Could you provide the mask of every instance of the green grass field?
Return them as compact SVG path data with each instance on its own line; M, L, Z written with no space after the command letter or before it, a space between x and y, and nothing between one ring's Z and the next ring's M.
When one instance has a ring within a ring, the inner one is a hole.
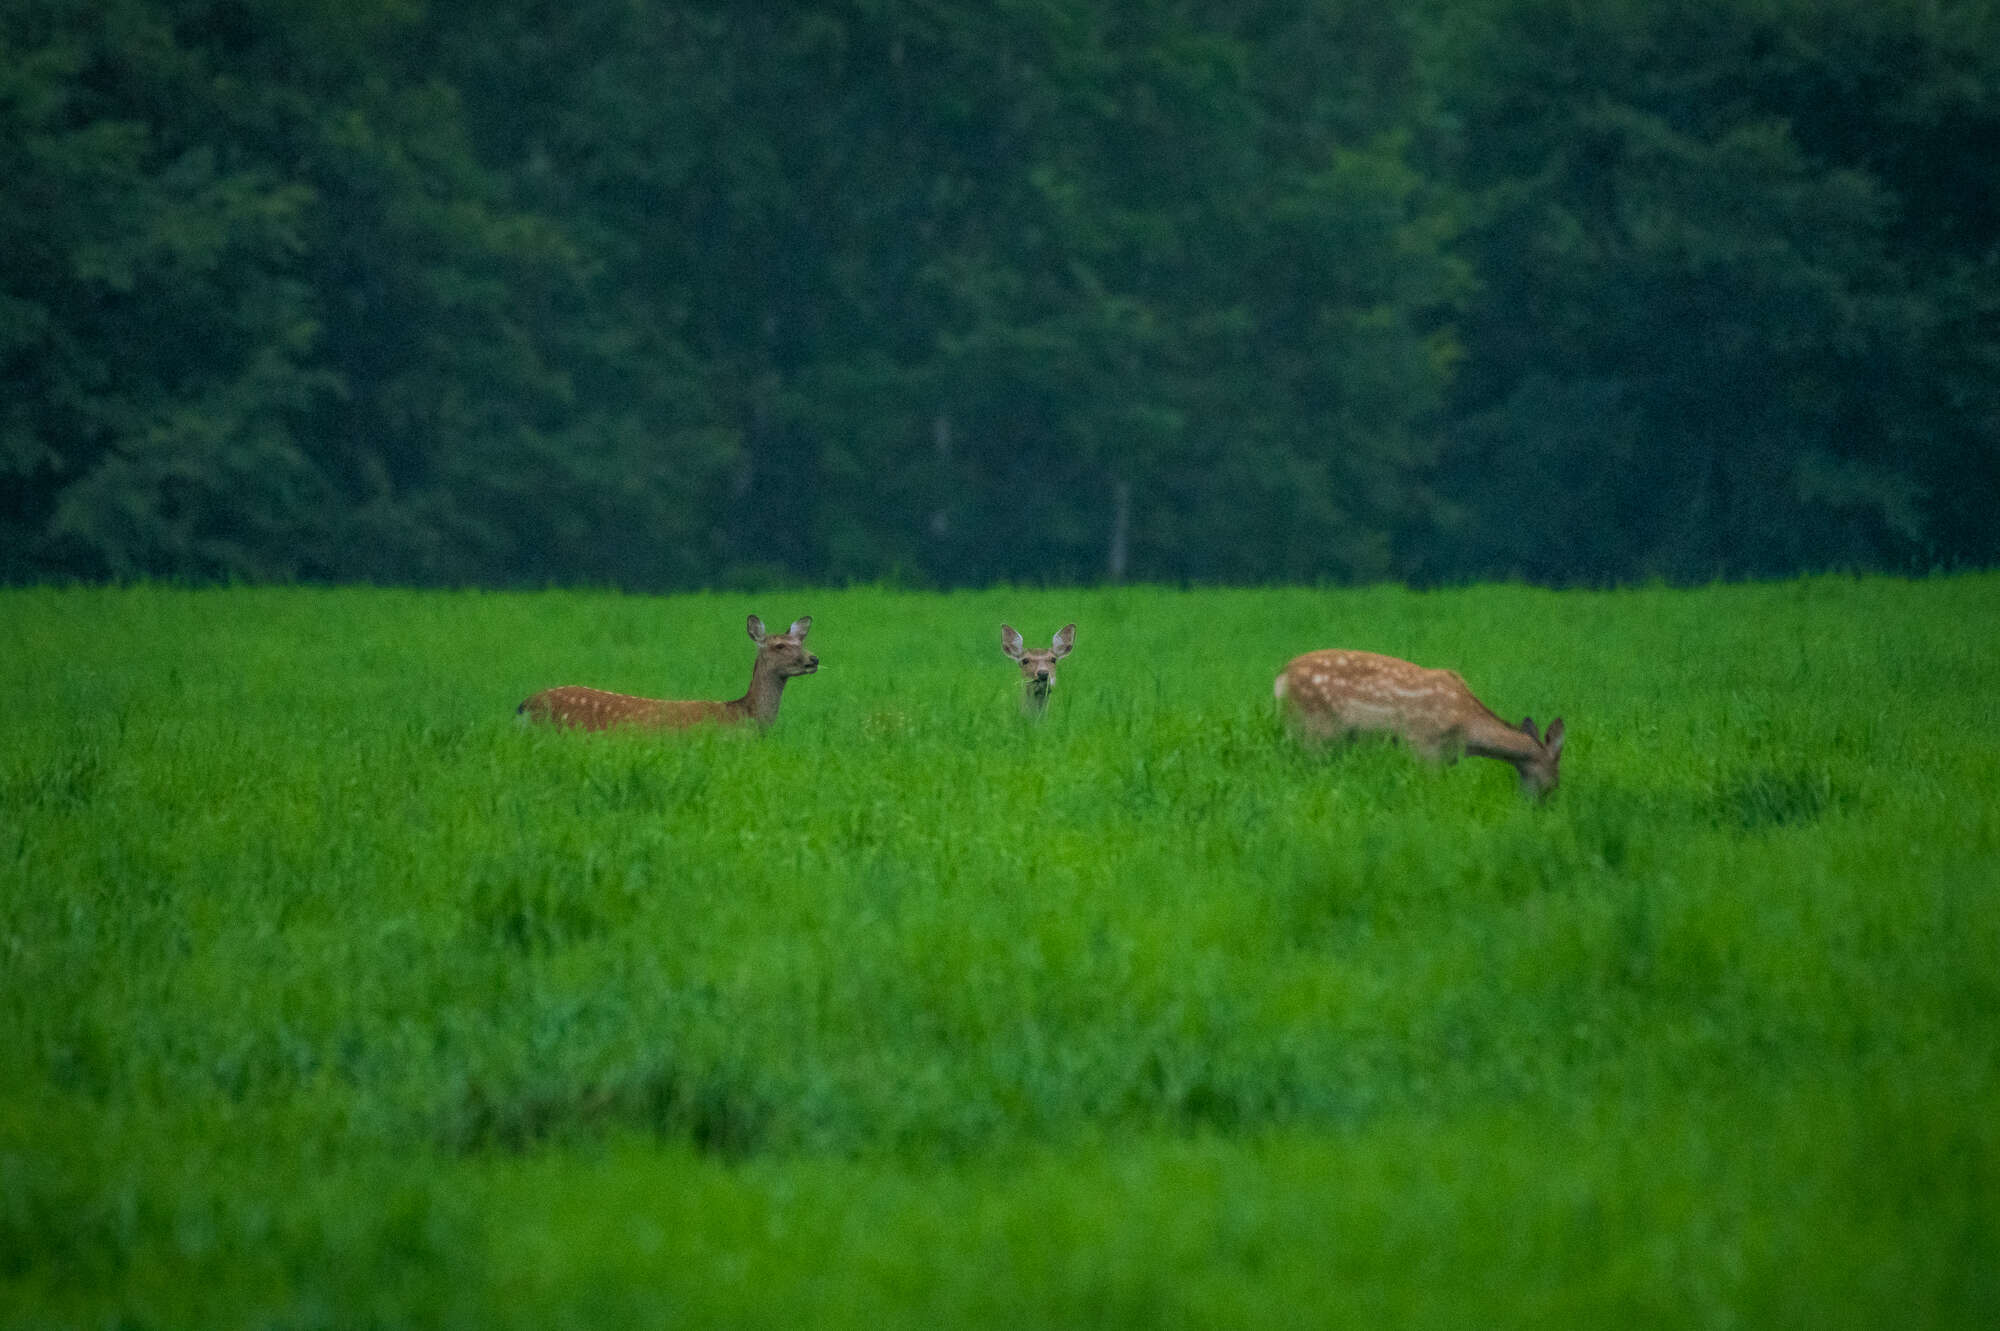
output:
M296 590L21 590L0 604L0 1325L129 1327L1340 1326L1995 1327L2000 1308L2000 575L1581 594L1522 589L900 593L875 589L665 598ZM1503 715L1568 720L1562 792L1535 808L1497 762L1428 768L1390 744L1306 752L1277 723L1269 682L1293 653L1356 646L1456 668ZM736 697L748 678L747 612L778 624L810 612L823 671L793 683L772 731L582 737L516 725L515 703L557 682L675 697ZM1046 721L1023 724L997 633L1006 618L1039 645L1066 620L1081 626Z

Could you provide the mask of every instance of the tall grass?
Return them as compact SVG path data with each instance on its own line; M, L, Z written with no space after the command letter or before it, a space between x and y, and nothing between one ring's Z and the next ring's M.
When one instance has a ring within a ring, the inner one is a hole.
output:
M1994 1325L2000 1296L2000 577L1575 593L1523 589L910 594L862 588L756 597L132 589L1 593L0 1069L0 1317L16 1325L1205 1325L1322 1324ZM1291 654L1335 644L1454 666L1502 714L1568 719L1562 793L1537 809L1499 763L1429 769L1390 745L1311 753L1289 742L1273 714L1269 681ZM821 674L793 682L772 731L583 737L516 725L515 702L566 681L663 696L736 697L749 675L748 611L777 623L810 612ZM1080 623L1048 718L1024 725L997 637L1002 618L1033 636Z

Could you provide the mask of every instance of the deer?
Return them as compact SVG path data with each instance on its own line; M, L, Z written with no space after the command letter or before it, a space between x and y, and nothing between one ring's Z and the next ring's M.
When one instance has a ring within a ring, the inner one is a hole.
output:
M1292 659L1274 680L1273 693L1299 729L1319 739L1346 738L1362 731L1397 735L1421 757L1448 765L1464 754L1501 760L1516 768L1524 796L1545 801L1559 783L1558 763L1565 743L1564 721L1558 716L1542 734L1530 716L1516 726L1503 720L1476 697L1455 670L1428 668L1376 653L1335 649L1310 652Z
M1003 654L1019 664L1022 678L1021 708L1024 715L1037 718L1045 713L1056 679L1058 661L1069 654L1073 648L1076 626L1073 622L1054 634L1050 650L1027 650L1021 633L1003 622L1001 629Z
M768 634L759 616L751 614L745 625L757 649L747 694L732 701L675 701L639 697L582 686L560 686L538 692L521 702L515 711L525 720L596 732L621 726L643 729L681 729L704 724L733 725L748 721L766 729L777 717L785 684L791 678L816 673L820 662L803 644L812 622L810 615L795 620L784 634Z

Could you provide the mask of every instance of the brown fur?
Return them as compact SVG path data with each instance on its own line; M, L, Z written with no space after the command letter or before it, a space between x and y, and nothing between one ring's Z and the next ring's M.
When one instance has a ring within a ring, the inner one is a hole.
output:
M516 711L529 720L595 732L621 726L649 729L679 729L702 724L735 724L750 720L767 727L777 716L786 679L816 672L820 659L803 647L811 622L809 615L794 622L786 634L766 634L761 620L752 614L745 625L758 648L749 689L743 697L729 701L687 701L650 699L582 686L560 686L538 692L522 702Z
M1456 671L1421 667L1406 661L1365 651L1327 650L1305 654L1289 662L1274 682L1274 693L1304 733L1328 740L1367 731L1398 735L1419 754L1434 761L1455 762L1461 754L1495 758L1516 767L1526 793L1543 798L1556 788L1565 727L1560 717L1551 723L1546 738L1538 734L1531 718L1511 726L1478 700Z
M1023 713L1037 717L1045 711L1056 680L1057 662L1070 653L1073 648L1076 624L1067 625L1053 636L1051 648L1044 650L1027 650L1022 635L1009 625L1002 623L1002 652L1019 665L1023 689L1021 703Z

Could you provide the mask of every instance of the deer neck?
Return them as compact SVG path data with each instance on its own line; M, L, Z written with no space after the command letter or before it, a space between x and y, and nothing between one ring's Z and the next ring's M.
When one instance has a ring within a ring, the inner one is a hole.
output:
M778 713L786 680L779 672L774 661L760 655L754 665L748 692L743 697L728 704L729 709L739 717L747 717L761 726L768 726L774 721Z
M1510 763L1519 770L1526 764L1543 756L1543 747L1523 732L1489 714L1466 729L1465 751L1472 756L1493 758Z

